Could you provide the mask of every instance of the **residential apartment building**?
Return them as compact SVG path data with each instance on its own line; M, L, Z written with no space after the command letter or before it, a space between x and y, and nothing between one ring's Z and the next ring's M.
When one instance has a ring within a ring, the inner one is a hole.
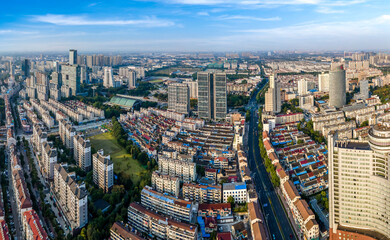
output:
M226 78L226 73L221 73L213 72L215 73L207 72L197 72L198 86L198 114L200 118L216 120L223 120L226 118L227 108L227 101Z
M151 184L152 188L161 193L167 193L177 197L179 196L180 188L180 181L178 177L167 175L169 174L163 174L158 171L154 171L152 174L151 180Z
M183 198L201 203L220 203L221 201L222 193L221 186L217 185L204 185L189 183L184 183L183 186L182 190L183 194Z
M104 192L108 192L112 187L114 183L113 177L114 173L114 164L110 158L110 155L104 155L104 150L100 149L97 153L93 155L93 177L94 183L104 190Z
M91 150L91 144L89 139L85 139L84 135L79 134L74 136L73 140L74 152L74 158L78 166L85 171L89 171L92 167Z
M83 70L80 68L84 68L83 67L79 65L75 65L63 64L62 66L61 64L62 83L63 87L66 87L71 92L67 93L72 96L76 96L80 91L80 87L82 75ZM62 92L62 87L61 89Z
M277 80L277 76L278 75L274 74L269 77L269 87L266 93L265 94L265 112L278 113L281 111L281 99L280 84Z
M23 220L22 222L24 231L23 234L23 239L28 240L49 240L49 238L46 232L41 224L40 220L35 210L30 210L23 213Z
M224 183L223 186L223 201L224 203L228 202L228 199L231 195L234 199L235 203L243 203L247 202L247 192L246 183L244 182L237 182L235 183Z
M153 190L150 186L145 186L141 193L141 205L149 209L156 211L165 216L170 217L179 221L190 222L192 217L192 202L187 201L166 195Z
M51 142L43 142L42 145L42 155L40 160L39 163L41 170L42 175L49 179L52 179L54 175L54 164L57 163L57 149L53 147L53 143Z
M71 229L76 229L81 228L88 223L88 193L85 188L84 184L80 185L75 182L75 173L68 173L64 166L60 164L55 164L54 169L54 177L52 185L52 192L54 192L59 206L60 206L62 211L70 225Z
M73 150L74 146L73 147L74 141L73 139L76 134L76 130L74 129L73 124L68 121L64 119L61 119L59 122L59 134L63 144L69 149Z
M121 223L119 222L115 222L111 228L110 231L110 240L142 240L145 239L141 237L132 232L125 226Z
M183 83L170 83L168 86L168 110L188 115L190 111L190 97L189 88L187 84Z
M128 211L128 223L136 230L159 240L197 240L197 225L188 224L170 219L162 216L134 202L130 204Z
M182 181L187 182L191 182L196 180L196 163L186 161L176 160L171 159L163 157L159 157L159 162L158 160L159 167L159 171L164 174L169 174L167 175L179 177Z
M389 123L380 123L373 126L368 132L368 141L338 140L338 134L333 132L328 135L329 161L329 206L330 240L340 239L338 237L353 239L390 239L390 208L389 195L390 191L389 176L389 168L390 162L389 158L390 144L390 127Z

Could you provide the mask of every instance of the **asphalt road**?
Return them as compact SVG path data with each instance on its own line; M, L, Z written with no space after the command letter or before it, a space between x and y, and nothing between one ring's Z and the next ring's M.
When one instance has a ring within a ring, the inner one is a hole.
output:
M258 132L257 123L258 119L256 99L256 94L254 94L250 101L249 105L251 110L251 114L248 138L248 152L249 166L252 172L259 198L260 203L264 214L271 239L280 240L297 239L287 216L271 182L269 176L263 163L263 160L260 155L259 142L258 137L260 133Z

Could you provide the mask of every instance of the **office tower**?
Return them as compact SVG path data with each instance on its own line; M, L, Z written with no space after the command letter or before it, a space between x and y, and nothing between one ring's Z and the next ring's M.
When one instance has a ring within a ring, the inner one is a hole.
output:
M73 49L70 49L69 52L69 63L70 65L74 65L77 64L77 50Z
M63 86L67 86L70 90L70 95L76 96L80 91L81 77L81 66L77 65L62 65L61 68L62 80L62 84Z
M227 108L227 102L226 79L226 74L224 73L199 72L197 75L198 79L198 114L200 118L216 120L223 120L226 118Z
M22 62L22 73L25 78L29 77L30 73L30 61L28 59L24 59Z
M170 83L168 86L168 110L188 115L190 110L190 106L189 89L187 84L183 83Z
M268 112L277 113L281 111L281 99L280 84L277 80L277 76L278 75L274 74L269 77L269 88L266 93L265 96L265 111Z
M84 135L79 134L74 136L73 140L74 142L73 147L74 145L74 158L78 166L85 171L89 171L91 168L92 163L91 158L91 144L89 139L85 139Z
M329 90L329 74L327 73L322 73L318 75L318 83L319 91L322 92L328 92Z
M94 183L104 190L104 192L108 192L112 187L113 185L114 165L110 158L110 155L104 156L104 152L101 148L97 153L93 155L93 177Z
M136 88L136 72L131 70L128 71L128 77L127 75L128 81L128 89L132 89Z
M390 239L390 203L389 199L390 195L389 169L390 161L390 123L382 123L373 126L368 132L368 141L344 140L338 140L337 133L331 132L328 136L329 181L329 224L330 240L343 239Z
M333 68L331 70L329 74L329 106L338 108L344 106L346 103L346 73L342 64L332 64Z
M114 87L115 87L115 83L113 75L113 72L111 67L105 67L104 70L103 82L103 86L107 88Z

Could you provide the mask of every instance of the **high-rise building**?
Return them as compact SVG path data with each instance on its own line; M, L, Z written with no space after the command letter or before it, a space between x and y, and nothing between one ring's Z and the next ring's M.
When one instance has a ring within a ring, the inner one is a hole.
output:
M194 98L197 99L198 97L198 82L196 81L186 81L185 83L188 85L190 93L190 98Z
M362 239L366 240L383 239L390 239L390 184L389 180L390 175L389 171L390 161L390 123L382 123L373 126L368 132L368 141L344 140L338 140L337 133L332 132L328 135L329 183L329 224L330 240L343 239Z
M134 71L129 71L128 75L127 79L128 77L128 89L132 89L136 88L136 72Z
M74 136L73 140L74 142L73 147L74 145L74 158L78 166L85 171L89 171L90 170L92 165L91 156L91 144L89 139L85 139L84 135L79 134Z
M115 87L115 81L113 76L113 72L111 67L105 67L104 70L103 82L103 86L107 88L114 87Z
M198 114L200 118L218 120L223 120L226 118L227 108L227 101L226 78L226 73L208 72L200 72L197 74L198 82Z
M70 90L70 94L74 96L80 92L81 76L81 66L77 65L70 65L66 64L61 66L62 81L62 85L68 87Z
M363 100L369 98L369 84L368 80L361 80L359 83L359 85L360 89L359 94L355 94L354 99L361 99Z
M305 79L300 79L298 82L298 95L303 95L307 94L308 89L307 88L307 80Z
M106 192L107 192L111 189L113 185L114 165L110 158L110 155L105 156L104 153L103 149L100 149L97 153L93 155L93 179L95 184L97 185Z
M277 76L278 75L274 74L269 77L269 88L266 93L265 96L265 111L268 112L277 113L281 111L281 98L280 85L278 81L277 80Z
M28 76L29 78L30 72L30 61L28 59L24 59L22 62L22 72L23 76L27 78Z
M346 73L342 64L332 64L332 68L329 74L329 106L338 108L341 107L346 104Z
M188 115L190 111L190 99L189 94L190 96L188 85L184 83L170 83L168 86L168 110L174 111L180 113Z
M55 164L54 167L54 176L52 186L52 191L55 195L61 209L70 225L72 229L82 228L84 226L88 223L88 193L85 188L85 183L79 185L76 181L76 177L74 172L70 173L65 169L65 165Z
M329 74L327 73L322 73L318 75L318 83L319 91L322 92L328 92L329 90Z
M70 65L74 65L77 64L77 50L73 49L70 49L69 52L69 63Z

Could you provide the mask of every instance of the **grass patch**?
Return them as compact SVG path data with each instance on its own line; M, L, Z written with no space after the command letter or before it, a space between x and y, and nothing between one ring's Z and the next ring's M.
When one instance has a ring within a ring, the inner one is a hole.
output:
M164 81L161 79L157 79L149 81L151 83L161 83Z
M131 155L127 153L125 149L121 147L115 138L108 132L97 135L90 138L92 146L97 150L104 149L104 154L110 154L111 158L114 163L114 173L118 175L129 175L134 184L138 184L140 180L141 176L140 176L142 172L146 170L137 160L133 159Z

